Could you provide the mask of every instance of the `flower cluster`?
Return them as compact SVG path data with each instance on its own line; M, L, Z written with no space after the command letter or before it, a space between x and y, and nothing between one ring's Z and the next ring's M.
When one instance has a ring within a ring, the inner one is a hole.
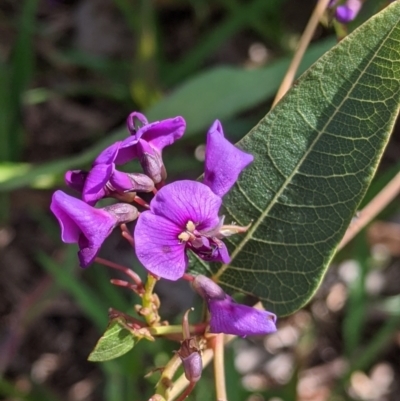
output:
M219 213L223 197L235 183L242 170L252 162L253 156L244 152L225 139L221 124L217 119L207 133L205 156L205 169L202 181L181 180L166 184L167 173L162 158L162 150L183 136L186 124L182 116L150 123L142 113L134 112L128 116L127 127L130 135L125 139L114 143L101 152L94 161L89 171L76 170L66 172L65 181L68 186L81 194L81 200L70 196L61 191L56 191L52 199L51 208L61 227L63 242L77 243L80 249L78 253L81 266L86 267L94 261L104 241L116 226L137 220L131 238L137 258L152 276L175 281L183 277L188 267L188 252L192 252L205 261L230 263L229 251L223 241L224 237L246 231L249 226L226 225ZM194 287L206 300L211 316L210 331L242 335L267 333L275 330L275 315L237 304L221 290L215 291L216 284L205 277L199 275L194 282ZM139 161L143 172L126 173L118 170L119 166L135 159ZM96 203L106 197L116 198L119 202L105 208L96 208ZM141 198L141 193L155 194L149 204ZM215 297L209 294L219 292Z

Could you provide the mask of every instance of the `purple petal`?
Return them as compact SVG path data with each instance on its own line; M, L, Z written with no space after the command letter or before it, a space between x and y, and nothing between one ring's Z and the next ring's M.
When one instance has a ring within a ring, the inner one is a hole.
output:
M269 312L256 309L248 306L235 303L228 295L224 300L210 300L208 304L211 316L210 323L210 333L222 333L236 335L243 337L249 335L263 335L275 332L276 330L276 316Z
M139 140L139 139L136 138L136 135L132 135L121 142L121 144L114 162L118 165L124 164L140 157L140 154L137 148L137 144Z
M176 118L164 120L160 122L155 122L145 125L139 129L136 133L122 141L118 154L115 160L115 164L122 164L136 158L140 158L145 153L154 154L156 153L160 155L163 148L171 144L183 135L186 125L185 120L181 117L176 117Z
M121 192L130 191L135 189L131 179L130 178L128 173L120 172L116 170L114 170L109 180L111 184L117 191Z
M115 160L119 152L119 149L121 145L121 141L119 141L104 149L98 156L95 160L93 164L93 166L100 164L109 164L114 163Z
M61 236L63 241L67 243L73 243L78 242L82 252L85 253L86 248L91 249L90 256L82 259L81 267L86 267L93 259L99 250L101 245L116 225L116 220L112 215L101 209L96 209L82 201L68 195L61 191L56 191L53 195L50 208L58 220L61 227Z
M65 175L65 181L66 185L75 190L79 192L82 192L88 173L84 171L80 170L74 170L72 171L67 171Z
M136 118L141 124L143 126L148 124L148 120L147 119L142 113L137 112L133 112L128 116L127 121L127 127L131 135L136 135L136 134L138 130L135 121Z
M148 271L157 276L174 281L182 277L188 265L188 259L185 252L185 245L179 241L178 236L182 231L179 226L167 219L156 215L149 211L145 211L140 215L134 232L135 248L136 254L139 260Z
M229 263L231 260L228 250L225 244L221 241L220 245L219 246L216 250L213 256L210 260L210 261L215 262L221 262L225 264Z
M206 230L215 227L219 222L218 212L222 202L221 198L216 195L205 185L195 181L183 180L181 181L176 181L161 188L151 202L151 211L157 215L162 216L171 221L183 230L186 228L186 224L191 221L197 225L197 230Z
M337 7L335 14L336 19L340 22L345 24L350 22L354 20L358 14L360 10L362 5L362 1L360 0L348 0L346 4Z
M181 138L184 133L186 126L185 120L181 117L176 117L174 118L168 119L158 122L154 122L147 125L141 128L140 132L141 138L151 144L152 147L160 151L165 147L172 144L177 140Z
M87 176L83 190L82 197L84 201L90 204L94 204L100 199L107 195L105 188L106 185L114 171L114 164L99 164L92 167Z
M224 138L223 130L220 122L216 120L207 133L207 138L205 156L205 170L203 183L211 188L214 193L221 197L225 195L234 184L242 170L253 161L253 156L244 152L232 144Z

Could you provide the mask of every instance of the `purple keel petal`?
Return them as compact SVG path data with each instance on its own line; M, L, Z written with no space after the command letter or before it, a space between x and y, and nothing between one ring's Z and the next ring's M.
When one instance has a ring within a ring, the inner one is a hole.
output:
M205 185L195 181L184 180L180 181L176 181L161 188L151 202L151 211L157 215L162 216L171 221L181 228L181 232L186 228L186 224L191 221L197 225L197 230L205 230L214 228L219 222L218 212L222 202L221 198L216 195Z
M224 138L223 130L220 122L216 120L207 133L207 138L205 156L205 170L203 183L211 188L214 193L221 197L225 195L234 184L242 170L253 161L253 156L244 152L232 144Z
M179 226L169 220L154 214L150 211L145 211L140 215L134 232L135 248L136 254L139 260L149 272L157 276L174 281L182 277L188 265L188 259L185 252L185 245L179 241L178 237L182 230Z
M222 333L236 335L243 337L249 335L263 335L275 332L276 330L276 316L269 312L256 309L248 306L235 303L228 295L227 298L223 300L211 300L208 304L211 316L210 323L210 333Z
M130 178L128 173L120 172L116 170L114 170L114 171L110 178L110 182L111 184L117 191L122 192L134 190L134 185L131 179Z

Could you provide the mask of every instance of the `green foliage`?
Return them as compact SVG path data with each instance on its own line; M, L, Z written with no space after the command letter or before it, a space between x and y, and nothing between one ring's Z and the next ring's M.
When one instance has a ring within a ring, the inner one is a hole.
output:
M227 290L243 292L259 297L267 307L280 315L290 314L305 304L317 289L339 242L348 226L371 181L397 116L400 98L400 53L398 45L400 38L400 4L394 3L358 29L320 59L299 81L283 100L240 142L239 146L255 156L255 161L242 175L234 188L224 200L226 221L235 221L244 227L252 220L252 226L244 236L234 236L229 240L232 262L228 265L207 265L199 261L194 268L199 271L209 271Z
M110 322L105 332L96 344L96 346L87 359L93 362L99 362L111 360L123 355L130 351L135 345L137 341L130 331L125 328L119 318Z

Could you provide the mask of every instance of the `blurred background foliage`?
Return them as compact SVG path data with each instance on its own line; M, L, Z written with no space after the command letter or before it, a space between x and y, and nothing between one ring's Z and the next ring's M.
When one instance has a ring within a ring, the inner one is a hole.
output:
M107 311L110 306L132 314L137 298L109 283L110 277L119 277L99 265L83 271L77 266L76 248L62 246L58 226L48 210L52 190L63 186L64 170L88 167L101 148L128 134L124 127L125 118L131 110L142 110L150 121L178 115L184 116L188 126L184 138L165 151L165 160L171 181L179 177L194 178L201 174L206 130L217 117L223 122L226 134L234 142L246 134L269 109L302 32L315 5L312 0L1 0L0 8L0 394L6 400L105 400L109 401L148 400L159 373L143 378L144 374L166 363L178 345L171 341L141 342L128 355L104 364L88 363L86 359L107 323ZM398 202L392 202L371 225L337 256L317 295L308 307L279 322L279 333L263 338L239 339L227 349L226 371L229 401L256 400L284 401L299 400L397 400L400 392L400 218ZM197 301L184 283L174 283L173 287L161 283L158 289L163 302L163 316L173 322L179 321L183 311ZM397 129L387 149L379 171L364 201L370 200L400 169L400 137ZM336 43L335 33L328 19L318 29L302 63L300 73ZM141 271L130 248L116 234L107 241L101 256ZM212 369L207 368L191 399L214 400ZM385 1L367 0L359 17L348 29L352 29L385 5Z

